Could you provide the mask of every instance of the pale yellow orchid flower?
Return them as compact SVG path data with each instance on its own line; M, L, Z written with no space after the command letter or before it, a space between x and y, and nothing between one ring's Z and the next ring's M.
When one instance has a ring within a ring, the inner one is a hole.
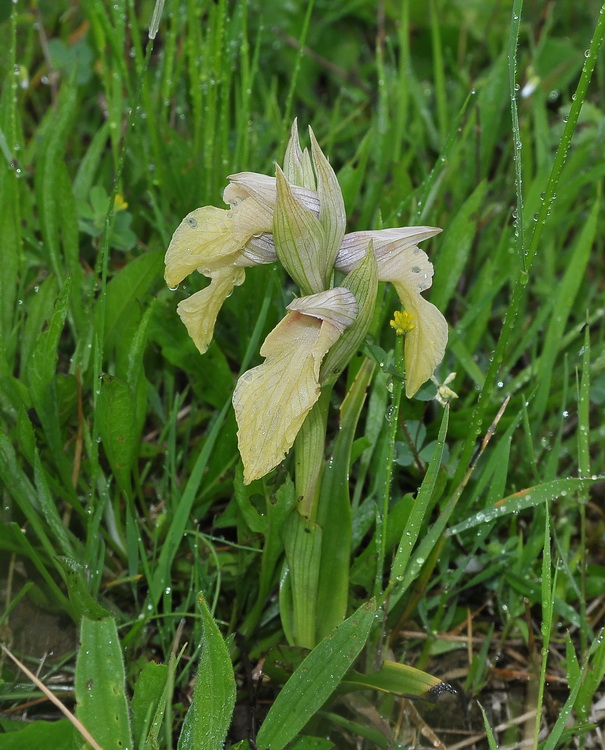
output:
M318 399L321 391L319 376L322 360L330 348L353 321L358 311L356 300L351 291L340 286L323 292L296 299L287 307L287 315L267 337L259 352L266 362L242 374L234 391L233 402L238 428L238 445L244 468L244 484L263 476L280 463L290 449L307 415Z
M404 227L391 229L357 232L345 235L337 257L335 267L346 274L359 265L370 241L377 261L379 280L392 283L409 317L404 349L406 372L406 395L411 398L431 376L444 355L448 335L447 322L439 310L420 295L432 285L433 268L425 252L419 249L416 243L440 233L441 229L430 227Z
M245 267L277 261L272 233L274 208L276 199L276 178L254 173L239 173L229 177L230 183L222 194L230 209L221 209L211 206L201 207L188 214L175 231L165 256L165 279L170 288L176 288L180 282L192 272L198 271L211 279L210 285L179 303L177 310L200 353L206 351L212 339L216 318L223 303L235 286L242 284L245 278ZM312 212L319 214L319 195L310 190L292 185L292 190L297 199Z

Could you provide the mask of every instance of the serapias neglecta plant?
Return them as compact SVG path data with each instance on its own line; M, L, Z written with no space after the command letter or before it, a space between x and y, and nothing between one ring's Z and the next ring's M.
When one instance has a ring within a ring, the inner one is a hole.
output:
M165 280L174 289L190 274L197 271L210 279L209 285L179 303L177 310L198 350L203 354L212 340L216 319L224 301L245 279L245 269L254 265L280 262L302 293L288 305L284 319L268 335L259 352L266 360L240 376L232 400L238 425L238 445L244 468L245 484L267 474L281 462L290 449L306 417L319 398L323 385L346 366L367 332L376 298L378 280L392 283L406 312L399 313L398 333L405 333L406 396L412 397L442 361L447 340L447 324L441 312L421 295L432 283L433 267L418 243L439 233L440 229L426 226L393 228L345 233L346 218L342 193L335 174L310 129L310 150L301 148L295 120L282 167L276 166L276 177L247 172L231 175L223 194L227 209L205 206L190 212L176 229L165 256ZM335 270L345 277L335 286ZM321 367L330 351L330 368Z

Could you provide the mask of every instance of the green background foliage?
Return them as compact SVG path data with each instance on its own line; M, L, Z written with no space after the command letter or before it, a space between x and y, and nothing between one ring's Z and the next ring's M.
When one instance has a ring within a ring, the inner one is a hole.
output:
M166 0L156 39L148 40L152 1L21 2L0 4L0 527L1 639L88 727L102 747L181 748L249 747L257 732L268 748L407 747L416 742L452 744L474 735L478 746L597 747L605 661L603 641L605 405L603 214L605 64L597 52L604 16L598 2L515 3L382 1L293 3ZM282 650L293 624L279 619L292 593L283 570L289 518L296 500L286 464L264 480L243 486L230 400L237 375L259 362L259 344L281 318L294 289L279 267L254 267L222 308L212 346L201 358L175 313L176 303L206 283L200 275L169 291L162 280L163 254L181 217L200 205L220 205L227 175L243 170L273 174L295 115L302 134L310 124L342 183L350 230L424 224L442 227L444 233L424 244L436 271L429 297L448 317L451 341L435 376L459 395L445 412L430 381L411 401L401 397L401 362L390 319L399 302L382 286L368 337L335 387L330 404L325 492L334 494L334 507L321 520L330 539L318 592L326 616L312 627L325 639L309 654ZM74 747L76 730L6 656L2 656L0 747ZM348 689L345 675L377 673L384 658L415 666L457 686L434 707L393 692ZM271 679L257 680L264 659Z

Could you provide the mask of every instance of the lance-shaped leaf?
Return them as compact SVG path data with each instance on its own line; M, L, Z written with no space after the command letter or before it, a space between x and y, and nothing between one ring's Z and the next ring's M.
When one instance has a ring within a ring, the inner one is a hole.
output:
M244 466L244 484L263 476L280 462L291 447L304 419L319 397L320 392L319 375L322 360L330 348L355 318L358 308L354 295L347 288L337 288L295 300L289 305L287 315L268 336L260 351L266 362L241 375L235 390L233 400L238 427L238 443Z
M344 689L356 688L365 689L371 688L386 692L391 692L413 698L422 698L426 700L434 701L445 692L456 693L455 689L447 683L425 672L410 666L386 660L379 671L371 674L364 674L351 670L345 677L342 683Z
M322 225L318 218L296 198L281 169L276 164L277 196L273 225L273 234L278 258L287 271L306 295L322 292L327 287L327 279L331 271L325 252L326 236Z

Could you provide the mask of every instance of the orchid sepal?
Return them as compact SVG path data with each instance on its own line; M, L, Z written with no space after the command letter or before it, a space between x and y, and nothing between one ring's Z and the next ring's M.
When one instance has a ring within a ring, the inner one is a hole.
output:
M273 234L277 254L281 263L300 288L304 295L314 294L324 290L327 286L327 278L332 270L327 265L324 251L325 243L325 232L319 219L296 198L280 167L276 165L277 194L273 222Z

